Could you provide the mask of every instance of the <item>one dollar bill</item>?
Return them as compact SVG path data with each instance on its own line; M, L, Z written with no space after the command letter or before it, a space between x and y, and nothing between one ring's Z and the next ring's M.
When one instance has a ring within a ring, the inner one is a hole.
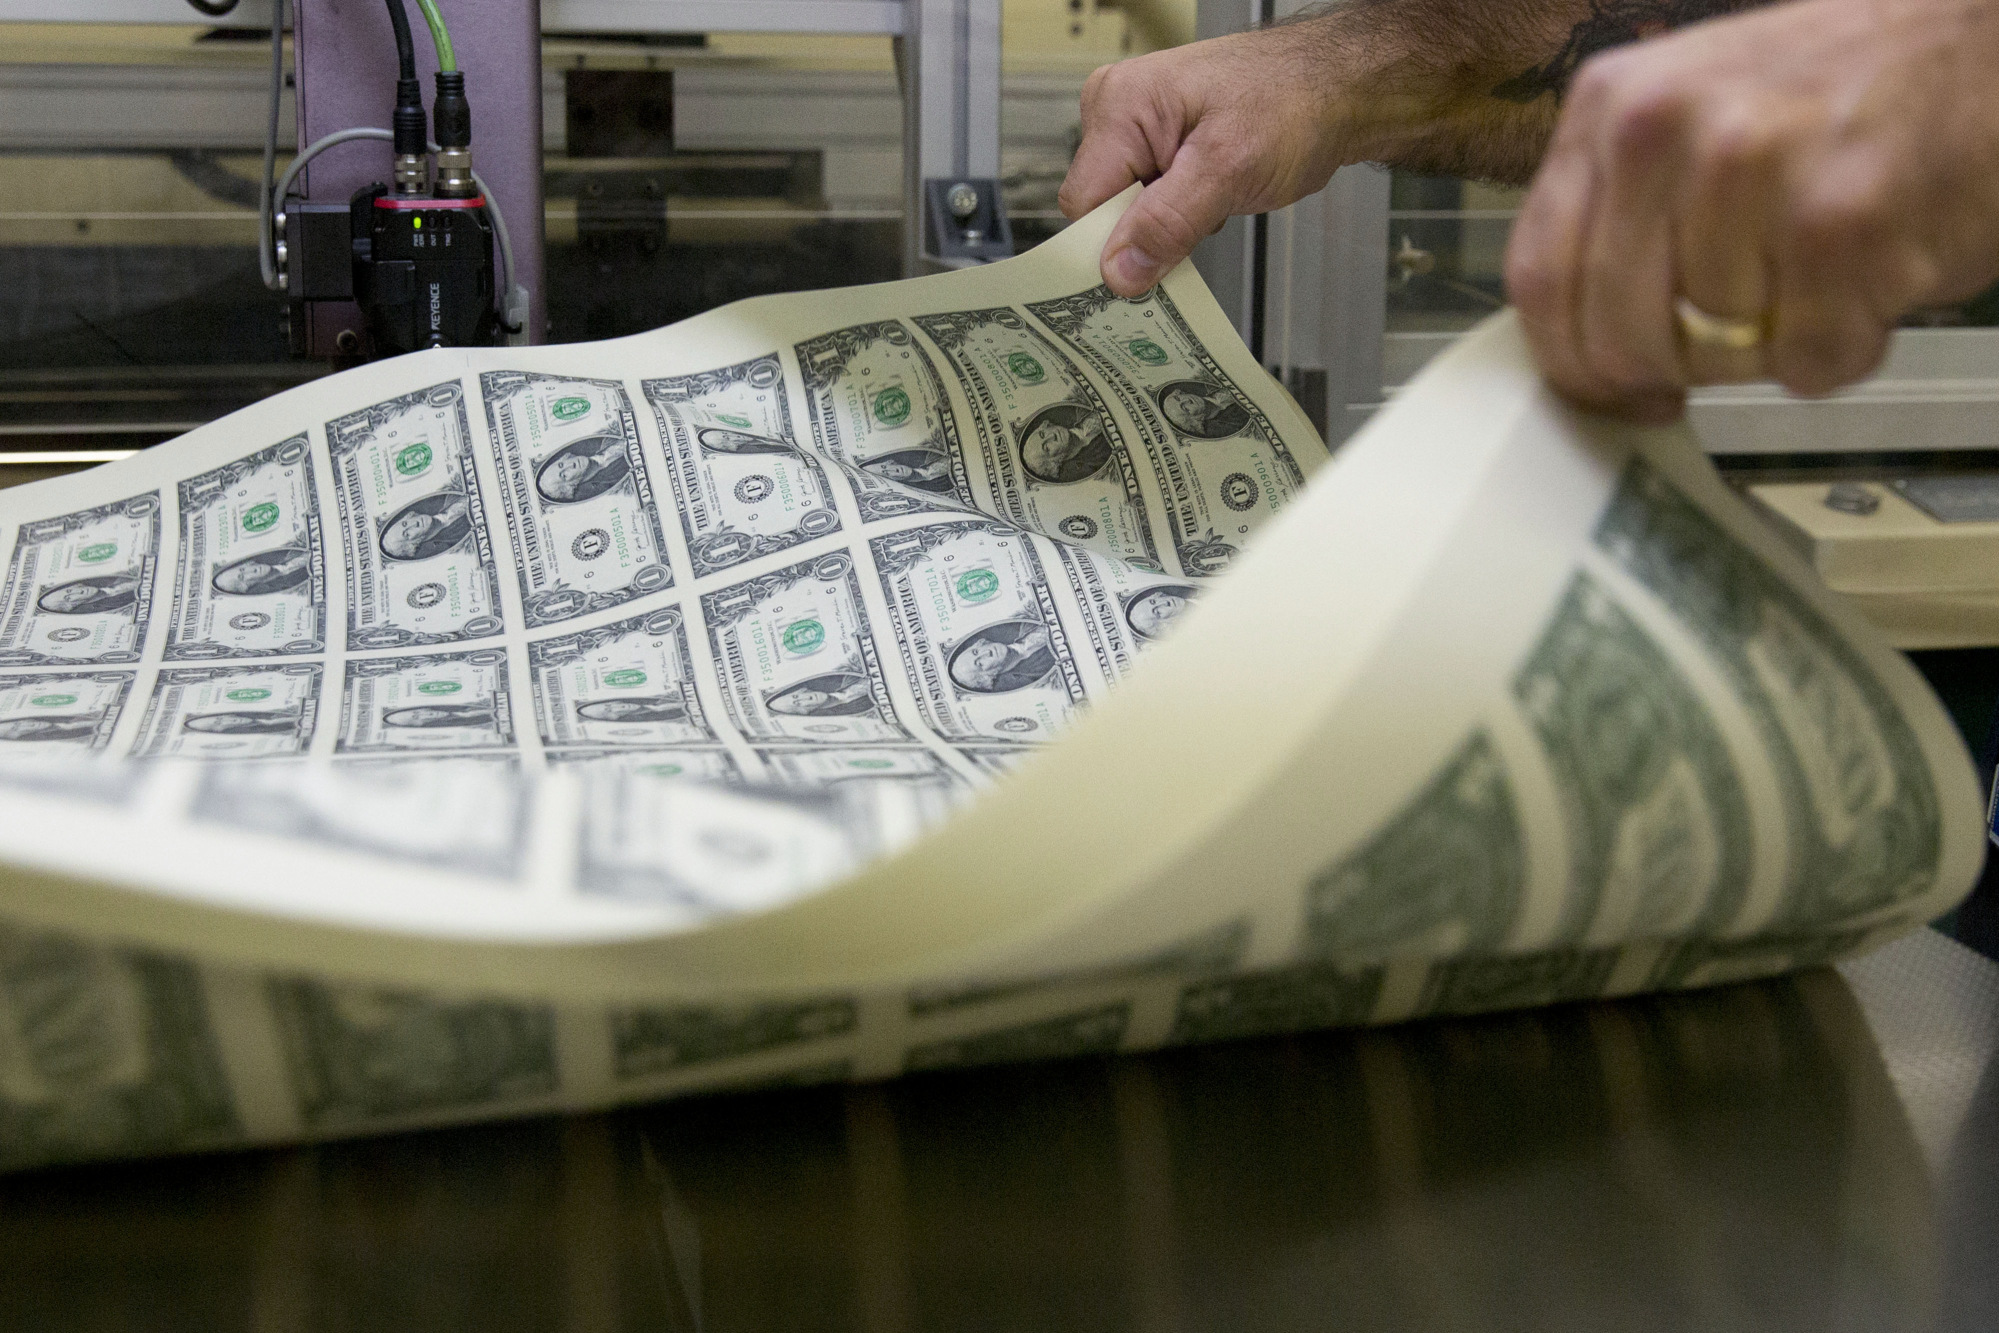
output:
M1108 680L1119 680L1132 667L1139 652L1168 633L1197 597L1197 585L1146 571L1091 551L1063 544L1056 548L1057 560L1068 580L1072 596L1083 612L1084 628L1101 674Z
M943 351L969 403L996 514L1016 524L1156 570L1161 564L1138 477L1122 429L1076 363L1011 307L919 315L915 322Z
M301 434L223 467L183 480L179 485L180 549L166 656L169 660L244 657L323 652L325 646L326 586L320 516L307 437Z
M551 747L605 746L654 748L716 743L695 689L684 620L678 608L668 607L641 617L529 644L529 660L541 737Z
M496 570L470 446L462 386L452 382L407 394L328 423L327 431L338 495L347 573L348 648L364 649L447 643L498 635L502 630Z
M968 472L957 423L935 366L906 325L894 320L851 326L796 345L814 437L821 453L915 502L978 509L981 489Z
M19 526L0 602L0 666L110 664L138 662L150 619L161 534L160 494L155 492Z
M517 874L527 836L530 787L510 755L412 762L396 759L341 759L328 764L213 764L206 769L191 812L197 820L249 830L350 853L411 861L457 872L507 879Z
M823 465L796 446L781 363L774 353L734 365L691 375L644 381L644 390L655 411L676 488L682 525L696 576L710 574L836 531L841 525Z
M109 742L135 678L132 671L107 671L84 674L53 673L0 676L0 753L19 755L34 753L102 750Z
M1156 483L1165 499L1172 540L1184 572L1197 577L1219 573L1235 558L1245 539L1303 488L1304 475L1291 449L1253 399L1232 381L1195 335L1166 294L1157 290L1138 300L1122 300L1102 287L1061 299L1027 306L1100 374L1140 430Z
M132 753L139 757L225 758L242 759L304 754L315 731L322 667L316 663L293 662L271 667L203 667L172 669L161 672Z
M469 652L354 661L348 663L338 750L346 752L452 750L512 746L514 739L504 649L484 649Z
M692 920L775 905L819 885L834 881L858 861L865 845L841 822L839 802L820 794L722 786L657 775L633 766L591 765L580 769L584 818L578 857L578 884L582 892L678 908Z
M970 520L909 530L872 541L871 550L894 621L905 672L916 692L923 721L948 741L1043 741L1062 728L1085 697L1085 685L1072 660L1032 538L999 522Z
M629 400L620 382L579 379L514 371L485 373L481 383L493 429L516 571L528 625L543 625L610 608L669 586L672 581L658 507Z
M850 556L841 552L787 567L703 597L711 648L731 717L743 734L757 740L795 740L826 744L910 740L890 701Z

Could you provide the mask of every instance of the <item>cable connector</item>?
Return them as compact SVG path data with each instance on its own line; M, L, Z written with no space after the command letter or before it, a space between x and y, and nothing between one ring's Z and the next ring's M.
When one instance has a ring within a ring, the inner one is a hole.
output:
M439 198L456 199L473 198L478 192L472 169L472 154L469 148L447 149L438 151L435 193Z
M465 76L461 70L439 71L436 75L436 92L432 112L433 138L438 148L436 194L448 198L469 198L479 192L472 170L470 109L465 94Z
M398 80L396 103L393 115L394 177L395 193L402 196L421 196L430 190L430 164L427 150L426 117L422 102L420 82L413 78Z
M427 154L411 154L397 153L394 160L394 191L400 197L420 197L430 193L431 162Z

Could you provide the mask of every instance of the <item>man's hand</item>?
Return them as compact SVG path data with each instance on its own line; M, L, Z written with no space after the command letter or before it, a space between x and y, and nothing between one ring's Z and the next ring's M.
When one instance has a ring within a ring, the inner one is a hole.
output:
M1585 405L1651 420L1677 416L1689 385L1772 378L1799 393L1822 394L1861 378L1879 362L1895 324L1913 307L1965 299L1999 277L1999 10L1992 0L1795 0L1756 13L1718 20L1593 58L1575 76L1554 139L1513 230L1505 276L1538 360L1556 388ZM1759 345L1733 350L1692 341L1678 330L1674 304L1683 297L1701 312L1762 331Z
M1336 166L1360 160L1499 181L1523 181L1541 164L1508 250L1507 282L1541 364L1556 388L1588 406L1656 420L1678 414L1688 385L1773 377L1798 392L1823 393L1864 376L1878 361L1894 326L1911 307L1965 299L1999 275L1999 0L1789 0L1742 14L1758 0L1354 0L1319 17L1152 55L1097 71L1083 93L1083 140L1060 198L1073 218L1137 181L1152 182L1113 231L1103 257L1104 280L1120 295L1138 296L1230 215L1279 208L1321 188ZM1683 335L1675 311L1681 300L1751 336L1752 348L1714 347Z
M1131 298L1142 294L1230 216L1280 208L1320 189L1346 157L1331 95L1338 83L1333 62L1337 47L1315 25L1303 24L1247 33L1165 51L1100 68L1091 75L1082 92L1082 142L1058 197L1065 215L1076 219L1136 182L1153 182L1117 223L1104 251L1102 274L1114 293Z
M1230 216L1278 209L1321 189L1338 166L1361 161L1388 161L1417 170L1525 182L1555 122L1555 100L1545 63L1562 70L1575 25L1592 13L1592 0L1350 0L1315 16L1132 59L1096 70L1082 92L1082 142L1059 195L1064 214L1076 219L1137 181L1151 183L1114 229L1104 252L1103 278L1119 295L1139 296ZM1714 7L1752 0L1657 0ZM1525 94L1512 90L1524 80L1536 86Z

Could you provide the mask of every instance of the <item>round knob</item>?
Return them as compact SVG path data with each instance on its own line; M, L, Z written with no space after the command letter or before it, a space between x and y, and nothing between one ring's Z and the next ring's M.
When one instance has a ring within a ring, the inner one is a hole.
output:
M1882 502L1880 496L1868 487L1852 482L1840 482L1832 485L1823 501L1825 506L1836 511L1860 517L1870 516L1879 510Z
M980 201L977 191L970 185L962 182L953 185L947 193L946 202L955 220L962 224L976 214L979 208Z

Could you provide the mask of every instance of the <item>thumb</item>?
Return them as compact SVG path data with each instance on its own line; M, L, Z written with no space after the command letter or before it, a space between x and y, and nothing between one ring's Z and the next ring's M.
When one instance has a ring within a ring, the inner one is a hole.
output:
M1108 287L1120 297L1140 297L1163 276L1191 253L1196 245L1230 217L1244 193L1239 171L1196 138L1182 144L1167 172L1145 187L1115 225L1102 253L1101 272Z

